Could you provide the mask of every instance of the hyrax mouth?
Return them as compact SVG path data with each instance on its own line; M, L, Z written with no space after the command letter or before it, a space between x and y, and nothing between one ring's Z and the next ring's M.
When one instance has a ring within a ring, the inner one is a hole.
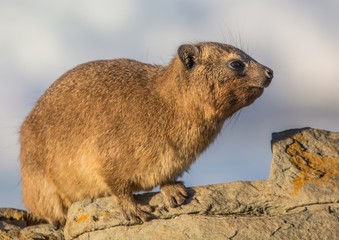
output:
M266 79L261 79L256 81L250 84L252 85L248 86L248 88L257 88L262 89L267 88L270 84L272 80L272 78L264 78Z
M255 99L259 97L263 94L264 90L264 87L262 86L248 86L246 89L246 96L247 94L249 98L255 98Z
M266 86L258 85L251 85L243 87L246 89L244 90L251 91L264 91L264 88L266 88Z
M263 87L265 88L269 86L272 80L272 78L267 78L269 79L265 79L263 83Z

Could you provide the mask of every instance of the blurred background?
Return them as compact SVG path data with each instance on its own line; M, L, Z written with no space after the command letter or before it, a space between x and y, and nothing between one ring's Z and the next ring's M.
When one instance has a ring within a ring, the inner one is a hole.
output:
M53 81L66 71L81 63L93 60L125 57L155 64L167 64L176 53L177 47L183 43L192 43L202 41L214 41L232 44L241 48L257 60L273 69L275 74L272 84L254 104L242 110L238 116L227 122L218 138L183 177L187 186L192 186L243 180L268 179L271 160L271 133L291 128L312 127L339 132L339 0L306 0L294 1L262 0L258 1L248 0L239 1L223 0L169 0L165 1L149 0L129 0L113 1L107 0L85 1L1 0L0 5L0 202L0 207L23 208L20 183L18 134L20 125L39 97Z

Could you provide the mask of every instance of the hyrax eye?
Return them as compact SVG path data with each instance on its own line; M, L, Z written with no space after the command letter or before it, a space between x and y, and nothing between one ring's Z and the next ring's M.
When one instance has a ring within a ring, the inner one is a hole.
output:
M232 61L231 61L228 63L229 67L233 69L238 71L242 71L245 67L245 65L242 61L238 60L234 60Z

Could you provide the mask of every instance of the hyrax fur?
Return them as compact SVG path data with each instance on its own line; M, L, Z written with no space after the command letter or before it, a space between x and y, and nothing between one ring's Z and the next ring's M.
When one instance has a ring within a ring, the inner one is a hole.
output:
M85 63L67 72L51 85L39 100L22 125L21 130L21 165L23 200L28 210L37 218L44 219L55 225L65 224L65 217L67 210L73 202L84 199L115 195L124 217L134 222L144 221L149 218L150 206L140 206L133 198L133 192L148 190L160 185L165 202L172 208L184 203L187 193L183 184L177 180L217 136L225 120L240 109L253 103L270 83L273 77L273 72L233 46L219 43L205 42L201 43L180 45L176 55L167 66L151 65L128 59L104 60Z

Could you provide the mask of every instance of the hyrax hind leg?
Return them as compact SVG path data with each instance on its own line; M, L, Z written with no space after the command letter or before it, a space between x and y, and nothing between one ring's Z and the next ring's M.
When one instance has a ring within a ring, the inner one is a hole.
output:
M119 195L117 196L120 209L123 215L126 219L132 223L141 223L147 221L149 221L151 218L150 212L153 210L151 206L147 205L142 205L135 202L132 192L130 195L126 196Z
M144 221L149 221L152 217L150 213L153 212L153 208L151 206L147 205L143 205L136 202L133 194L131 189L128 185L122 186L123 184L119 186L119 189L112 189L112 194L116 197L118 205L122 214L126 220L130 221L132 224L141 223L146 222Z
M63 204L60 196L56 190L56 188L52 181L47 178L48 177L43 174L42 170L36 170L30 171L30 166L22 167L22 182L23 200L27 209L32 213L34 219L39 220L45 220L57 227L65 225L65 214L67 210Z

